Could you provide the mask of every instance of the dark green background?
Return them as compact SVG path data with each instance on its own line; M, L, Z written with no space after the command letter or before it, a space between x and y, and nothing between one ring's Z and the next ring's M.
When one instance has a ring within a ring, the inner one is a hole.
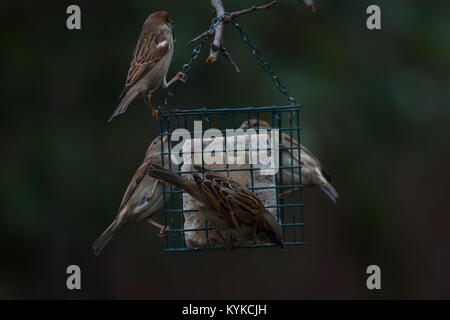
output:
M450 3L446 1L343 1L317 0L317 13L313 14L295 0L282 0L274 9L242 16L239 20L294 97L302 104L302 141L324 162L335 178L334 184L340 193L340 202L336 207L317 189L304 191L307 246L288 247L285 253L275 249L237 250L229 254L221 251L192 253L163 253L163 244L149 224L137 223L122 230L99 257L94 257L90 245L114 217L127 184L141 161L148 145L160 128L141 100L134 102L127 113L107 126L105 122L119 102L118 96L124 84L130 57L144 20L152 11L165 9L175 18L177 42L170 75L175 74L188 59L193 48L186 43L208 27L211 16L209 0L117 1L76 1L82 11L82 30L73 32L66 29L66 7L73 2L5 3L1 11L1 134L0 298L372 298L450 298L449 214L450 72ZM219 106L254 106L286 103L234 30L228 26L225 32L225 43L242 70L238 75L222 56L215 65L205 65L208 47L194 64L187 84L179 86L171 105L184 107ZM82 291L67 291L65 268L75 263L82 268ZM382 31L368 31L365 25L368 4L379 4L382 11ZM382 291L367 291L365 269L372 264L380 265L382 272ZM227 11L238 10L264 1L224 0ZM155 102L163 96L163 92L156 95Z

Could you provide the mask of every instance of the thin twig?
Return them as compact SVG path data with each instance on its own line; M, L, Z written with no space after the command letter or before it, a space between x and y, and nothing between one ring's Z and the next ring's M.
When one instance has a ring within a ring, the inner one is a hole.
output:
M230 21L239 16L253 11L260 10L269 9L278 2L276 0L264 5L258 6L253 6L249 8L238 11L233 12L228 16L224 19L226 24L227 23L230 22Z
M299 0L302 1L305 5L305 6L311 10L312 12L316 12L316 10L314 0Z
M205 37L208 37L214 35L215 33L214 28L213 30L209 30L204 32L198 36L188 42L189 45L192 44L197 41Z
M231 56L231 55L222 42L221 49L220 47L221 52L228 61L233 66L234 66L236 72L240 72L240 70L238 66Z

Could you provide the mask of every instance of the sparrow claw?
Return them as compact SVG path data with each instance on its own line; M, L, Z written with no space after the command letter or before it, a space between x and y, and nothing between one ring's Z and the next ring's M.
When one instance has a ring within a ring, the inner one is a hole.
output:
M234 248L234 246L231 241L227 240L222 234L219 230L216 230L217 234L222 241L224 246L224 251L227 252L231 252Z
M157 120L160 120L159 113L159 111L155 109L150 110L152 111L152 113L153 117Z
M166 238L168 237L168 233L169 232L165 231L169 229L167 227L163 227L165 228L160 229L160 231L158 235L158 237L162 238Z
M144 100L147 105L148 105L151 110L153 117L157 119L155 120L160 120L159 114L159 110L155 109L150 101L146 96L144 99Z
M170 229L166 226L162 226L164 225L158 223L151 218L148 218L146 221L151 224L158 228L159 228L160 232L159 231L158 237L167 237L168 235L167 230Z
M296 190L300 189L298 187L294 187L296 188L293 188L289 190L281 192L279 192L279 196L282 198L285 197L290 194Z
M234 246L233 245L229 243L230 244L228 244L224 247L224 251L227 252L231 252L234 248Z
M176 80L177 80L183 83L186 83L187 79L187 75L186 74L182 72L178 72L176 76L175 75Z

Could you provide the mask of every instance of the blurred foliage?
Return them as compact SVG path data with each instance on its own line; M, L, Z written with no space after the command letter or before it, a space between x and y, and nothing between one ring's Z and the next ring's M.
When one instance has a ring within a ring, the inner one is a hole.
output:
M302 104L302 141L323 161L334 176L334 184L342 197L336 207L318 190L305 190L306 246L288 248L285 253L269 249L173 254L162 252L163 245L152 226L143 223L131 225L120 232L99 257L92 256L91 244L113 218L129 180L140 163L148 144L158 132L159 126L141 100L134 102L127 113L106 126L106 121L118 103L132 51L144 20L153 11L164 9L175 18L177 42L170 75L175 74L188 59L193 48L186 43L207 28L212 17L209 1L152 0L119 1L77 1L82 11L82 30L70 31L65 28L67 1L21 4L9 1L0 13L2 24L0 31L2 72L0 87L2 91L1 125L2 139L0 242L0 298L403 298L449 298L450 286L449 271L450 215L446 193L449 188L450 100L450 25L448 1L316 1L317 13L313 14L295 0L281 0L272 10L242 16L239 20L292 95ZM237 106L283 104L284 100L232 27L225 30L225 44L242 70L238 75L222 56L213 66L203 63L210 49L205 49L194 64L187 84L178 86L177 95L169 104L186 108L204 106ZM81 292L70 292L65 287L65 268L71 264L81 265L83 279ZM366 267L371 264L380 265L382 272L382 292L371 292L365 288ZM382 31L370 31L365 28L366 7L377 3L382 9ZM225 0L226 11L238 10L264 1ZM161 99L167 93L159 92L155 99Z

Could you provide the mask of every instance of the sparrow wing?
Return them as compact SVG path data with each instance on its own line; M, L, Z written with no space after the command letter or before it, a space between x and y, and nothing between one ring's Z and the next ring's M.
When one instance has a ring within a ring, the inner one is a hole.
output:
M260 218L261 215L265 210L263 205L256 195L244 188L238 183L219 174L208 171L204 174L203 180L198 174L194 174L194 179L202 193L208 206L215 211L226 224L233 228L243 225L254 226Z
M285 133L282 133L282 139L287 141L289 144L289 146L292 140L292 145L294 146L298 146L299 144L299 143L296 139Z
M206 172L205 175L205 179L213 182L222 187L228 188L231 189L241 189L242 187L239 183L220 174L212 172Z
M330 183L332 182L332 176L325 168L318 158L310 151L303 145L300 145L302 154L303 153L306 153L310 158L314 160L322 173L327 181Z
M137 170L126 190L121 203L119 210L119 212L128 201L131 197L141 182L147 174L147 169L150 163L150 162L147 158L140 166Z
M283 249L284 245L282 241L282 229L276 218L275 218L269 213L260 199L252 192L246 189L240 189L234 197L230 197L234 210L232 211L233 217L240 225L245 225L252 228L256 228L255 231L257 235L260 232L264 233L268 236L270 240L278 245Z
M237 220L242 223L249 226L254 226L256 222L260 220L262 216L267 212L264 206L260 199L252 192L246 189L241 188L230 195L229 200L231 200L230 206L234 208L233 212Z
M280 142L280 147L286 148L293 147L298 147L299 145L298 141L294 138L293 138L289 135L285 133L282 133L281 144ZM295 148L291 149L285 150L290 153L291 153L292 157L299 163L301 163L301 162L298 156L299 154L299 149L293 149Z
M281 227L276 219L265 209L264 205L257 195L243 187L238 183L221 175L205 169L195 166L196 169L204 172L204 178L202 179L199 174L194 174L194 179L209 207L214 210L225 223L232 228L237 228L242 226L246 226L252 228L257 232L263 232L268 235L272 241L284 248L282 240L282 232Z
M233 188L242 188L242 186L237 182L233 180L228 178L221 174L202 167L197 165L194 165L194 169L204 173L204 175L206 180L209 180L214 181L218 184L226 187Z
M303 152L309 156L309 157L313 159L317 162L320 167L321 165L321 164L318 158L308 149L303 145L300 145L301 152Z
M321 163L317 157L303 145L298 143L298 142L294 137L293 139L290 135L283 133L282 134L282 142L279 146L286 147L296 147L300 146L301 153L305 153L306 154L316 162L318 166L322 166ZM289 152L293 155L293 158L300 163L298 156L299 149L294 149L290 150L286 150Z
M125 95L129 88L138 82L148 71L152 69L157 62L169 51L169 41L166 37L163 32L150 32L148 28L144 28L136 45L128 73L125 87L121 94L121 98Z

